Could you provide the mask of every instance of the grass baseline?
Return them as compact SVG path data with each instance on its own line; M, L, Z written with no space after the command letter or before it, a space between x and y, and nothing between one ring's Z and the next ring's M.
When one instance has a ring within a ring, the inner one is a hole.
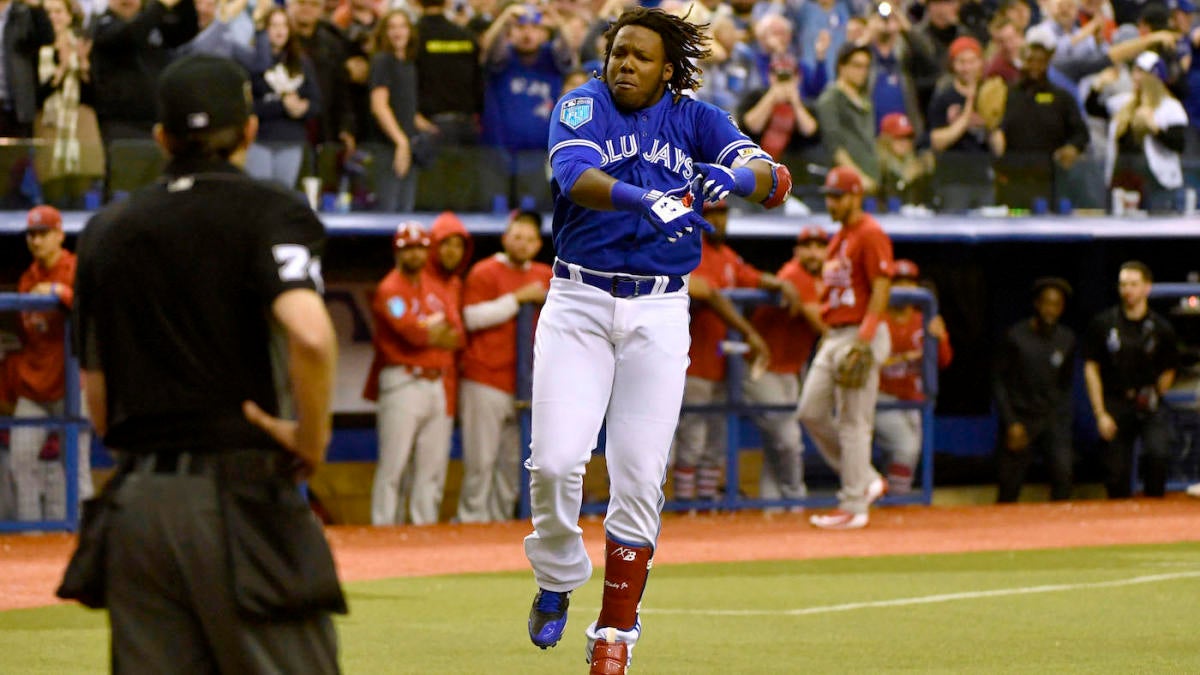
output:
M643 637L635 652L634 673L1059 672L1200 672L1194 599L1200 596L1200 543L867 558L655 566L646 598ZM565 639L557 648L542 653L528 642L524 622L535 585L527 572L391 579L347 584L352 613L338 621L343 666L346 673L583 673L584 627L594 616L601 589L597 577L576 592ZM104 614L69 606L0 612L0 673L104 672L107 667L107 626ZM754 614L695 614L690 608L753 608ZM921 598L956 598L971 602L915 602ZM1049 589L1075 592L1013 592L1022 589ZM853 607L864 611L829 611L829 607Z

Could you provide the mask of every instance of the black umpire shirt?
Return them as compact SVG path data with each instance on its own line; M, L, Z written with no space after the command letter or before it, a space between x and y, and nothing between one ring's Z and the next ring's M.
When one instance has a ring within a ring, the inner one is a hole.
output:
M1032 320L1023 320L1010 328L1007 332L998 354L994 371L993 392L1001 423L1002 429L1018 421L1035 432L1058 416L1070 416L1076 341L1074 333L1067 327L1057 324L1047 331L1036 331Z
M251 179L229 163L191 164L171 162L159 183L140 190L124 202L110 205L90 220L79 241L75 307L75 342L84 369L103 371L107 385L108 433L105 440L110 448L138 452L164 449L197 450L279 447L265 432L245 421L241 402L252 399L269 414L279 415L284 407L282 333L274 329L271 307L278 294L295 287L321 290L320 259L324 245L324 227L305 203L283 189Z
M1084 358L1099 365L1104 395L1106 402L1129 400L1131 393L1143 387L1155 385L1162 372L1177 368L1179 358L1176 333L1168 321L1151 309L1144 318L1138 321L1128 320L1119 307L1114 307L1097 314L1090 324L1083 347Z

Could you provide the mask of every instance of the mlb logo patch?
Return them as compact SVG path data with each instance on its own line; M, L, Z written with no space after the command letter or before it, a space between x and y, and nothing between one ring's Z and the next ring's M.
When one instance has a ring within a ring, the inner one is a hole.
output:
M406 304L402 298L394 296L387 300L387 308L392 317L397 319L401 318L405 314Z
M584 97L572 99L563 103L560 112L560 121L567 126L573 129L577 129L592 120L594 107L593 100L591 97Z

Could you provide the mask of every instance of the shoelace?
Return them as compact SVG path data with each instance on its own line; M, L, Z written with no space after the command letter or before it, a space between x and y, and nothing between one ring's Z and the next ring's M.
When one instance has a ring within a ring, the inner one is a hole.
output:
M560 613L567 594L558 592L541 591L538 596L535 605L537 611L548 614L556 614Z

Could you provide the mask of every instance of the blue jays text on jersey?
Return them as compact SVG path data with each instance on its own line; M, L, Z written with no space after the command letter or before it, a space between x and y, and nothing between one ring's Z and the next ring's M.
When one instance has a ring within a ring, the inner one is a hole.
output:
M555 201L553 235L556 254L560 259L599 271L647 275L682 275L690 272L699 264L701 243L698 232L672 243L648 222L621 211L597 211L578 206L567 197L578 178L589 168L599 169L619 180L644 188L666 192L686 186L694 174L695 161L731 167L756 157L770 161L770 157L738 129L726 111L686 96L675 97L667 90L660 101L642 110L622 111L616 106L604 81L594 79L562 97L552 115L548 149L553 170L552 191Z

